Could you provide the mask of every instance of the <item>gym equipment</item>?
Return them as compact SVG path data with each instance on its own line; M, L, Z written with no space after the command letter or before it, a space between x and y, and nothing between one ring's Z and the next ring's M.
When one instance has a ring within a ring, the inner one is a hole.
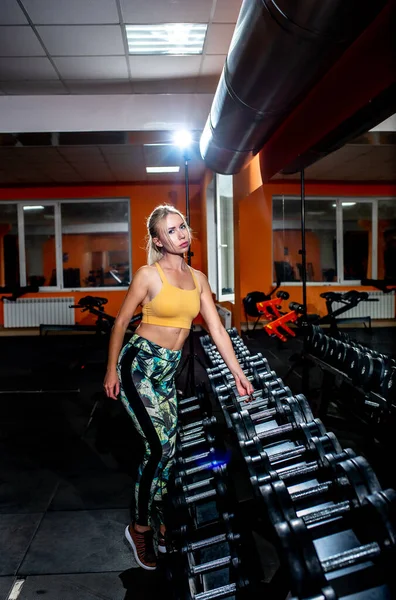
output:
M371 328L371 317L369 316L364 317L336 318L355 307L361 302L378 302L378 299L374 298L369 298L369 293L362 291L351 290L343 293L335 292L327 292L320 294L320 297L324 298L326 302L327 315L326 315L320 319L320 324L329 324L331 332L334 333L338 332L337 324L342 323L351 323L358 322L369 323L369 328ZM334 311L333 306L334 301L343 305Z
M256 390L249 398L239 396L227 369L215 368L207 370L212 380L212 390L219 403L225 418L231 426L246 465L255 498L261 508L263 522L270 523L281 554L285 577L289 576L295 600L328 600L354 593L356 598L360 592L373 588L373 597L383 599L391 597L389 582L394 581L391 566L395 558L395 536L393 532L396 510L396 492L390 490L382 491L374 473L366 461L348 448L343 450L334 434L328 433L320 419L314 419L305 396L292 396L291 392L268 366L242 359L240 363L247 376L252 378L255 369L255 386L258 376L265 377L268 385L277 382L273 389ZM317 361L343 376L340 366L348 364L350 381L362 378L373 383L383 381L388 366L390 371L396 366L382 355L353 342L342 333L335 338L325 335L319 326L307 327L307 350L318 356ZM201 476L211 478L210 466L206 464ZM207 357L213 356L210 340L206 340ZM233 345L237 345L235 334L231 337Z
M362 592L361 582L366 580L373 591L373 598L389 598L393 597L389 584L394 579L395 549L395 523L394 514L396 503L396 494L392 489L367 495L360 508L353 512L353 528L338 537L329 536L315 542L311 535L312 527L308 527L303 518L296 518L276 524L275 529L284 558L289 568L292 591L298 598L314 598L337 599L337 587L345 586L345 577L348 582L346 586L349 594ZM373 590L378 587L378 594ZM369 572L366 578L364 571ZM360 516L356 519L355 512Z
M280 287L281 283L277 282L276 286L267 294L259 291L254 291L247 294L242 300L244 308L247 328L249 331L248 316L256 318L252 331L254 331L260 319L268 308L268 310L271 315L273 311L272 306L276 307L280 305L279 300L288 299L289 296L287 292L278 292L276 295L277 298L273 305L265 304L265 308L256 306L259 303L266 303L270 302L273 295Z
M108 300L107 298L92 296L88 295L80 299L77 304L68 306L71 308L77 308L84 312L88 311L92 314L98 317L95 323L96 333L100 335L101 333L110 334L116 318L113 316L106 313L103 307L107 304ZM138 323L142 317L142 312L132 317L127 329L131 331L135 331L135 323Z

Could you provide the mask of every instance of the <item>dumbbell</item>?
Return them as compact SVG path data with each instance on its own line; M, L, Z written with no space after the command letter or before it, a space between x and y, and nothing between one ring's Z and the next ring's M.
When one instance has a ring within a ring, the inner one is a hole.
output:
M363 505L367 496L381 491L380 485L371 467L362 456L353 456L344 460L338 460L335 455L332 467L342 485L335 485L326 491L326 496L330 492L330 499L334 504L323 506L323 502L329 500L321 494L316 503L307 510L306 500L310 501L312 496L308 494L308 490L290 492L284 479L274 480L260 487L260 494L265 504L267 513L272 525L301 517L308 528L326 524L330 520L348 515L351 510L355 510ZM324 537L323 530L318 534L315 528L316 536ZM333 521L329 527L334 527Z
M286 413L280 413L274 416L273 420L280 421L274 425L270 423L268 428L260 427L260 423L255 423L247 410L243 410L237 413L233 413L231 417L239 443L244 443L245 447L254 446L256 437L263 442L268 440L275 441L291 434L295 431L299 431L301 424L314 423L311 412L306 400L302 394L298 396L305 399L305 403L297 400L290 402L290 411Z
M285 449L278 446L271 446L263 450L260 442L254 453L249 453L246 448L241 448L243 457L247 465L253 486L258 488L258 479L262 473L267 474L273 471L281 470L284 467L299 467L307 463L312 463L312 461L324 461L328 455L340 455L343 450L337 438L331 431L319 437L313 437L306 439L304 444Z
M187 435L184 441L180 438L176 440L176 451L181 454L203 445L209 446L215 442L215 437L212 432L208 429L203 428L198 437L193 436L190 439Z
M180 456L176 455L175 460L175 465L179 468L183 468L183 469L187 466L191 467L195 464L201 464L201 462L208 461L216 460L218 453L218 449L212 446L209 447L194 454L187 456Z
M224 478L227 472L227 468L225 464L218 464L212 463L203 469L201 464L201 468L199 471L197 468L183 471L179 471L178 475L175 479L175 484L176 488L180 488L184 493L198 492L213 485L216 479Z
M188 577L192 577L209 573L224 568L230 567L235 570L239 568L240 564L240 559L238 555L238 544L240 540L240 535L232 533L214 536L195 542L190 543L182 547L181 552L186 558L188 563L187 570ZM210 549L211 560L202 562L202 556ZM201 559L198 564L197 558Z
M183 593L183 600L219 600L228 598L233 599L238 598L240 593L248 593L249 580L242 577L237 577L236 581L222 585L218 587L207 590L207 588L200 592L197 592L195 586L191 589Z
M249 396L246 395L240 396L235 393L229 393L218 397L221 407L226 418L234 412L239 412L244 409L245 409L249 412L259 409L273 408L277 401L284 400L287 398L292 397L292 391L287 387L280 389L273 389L270 394L265 390L256 390Z
M333 536L328 548L335 553L330 556L322 541L320 553L317 549L317 545L312 538L311 531L305 523L303 518L296 518L275 525L276 534L291 576L291 591L297 598L311 598L329 600L338 598L334 588L337 583L337 578L342 578L343 587L350 594L358 596L361 591L361 580L364 576L363 566L359 572L360 577L353 578L354 566L363 565L369 570L368 579L375 598L393 598L390 588L384 589L394 578L395 550L395 539L396 539L394 518L396 502L396 494L394 490L386 490L367 496L359 514L359 518L355 524L352 537ZM373 570L372 563L379 565L381 570ZM380 585L378 597L374 589ZM352 541L356 544L351 548ZM356 589L352 589L352 582Z
M316 503L327 501L332 498L345 492L345 487L348 483L346 478L338 474L338 465L346 462L352 459L362 457L356 457L354 452L349 449L345 449L339 454L330 454L323 458L318 457L317 459L309 463L303 464L296 464L287 467L274 469L251 477L252 484L257 495L259 489L267 484L271 484L278 481L283 481L286 485L293 486L294 491L290 494L292 501L297 502L300 500L309 501L315 500ZM320 480L316 483L309 484L313 479Z
M235 429L239 444L243 449L252 450L259 448L264 449L266 443L271 444L298 441L304 441L309 440L313 437L321 437L327 432L323 424L318 418L308 423L289 423L265 430L257 432L252 422L249 433L241 423L243 416L239 415L234 415L236 423Z
M181 440L191 436L202 435L203 431L209 429L213 428L217 425L217 421L216 417L212 416L213 417L206 417L200 420L195 421L185 425L178 425L177 429L178 435Z
M225 472L223 468L222 470L214 474L214 477L204 485L200 486L200 488L207 488L203 490L201 489L196 493L184 493L177 495L172 498L172 503L175 509L188 508L203 502L211 501L215 499L224 499L228 492L224 477Z
M266 360L261 353L256 353L256 354L248 356L239 361L242 368L246 368L253 362L261 360L268 364L267 358ZM229 372L229 369L224 361L224 366L218 366L205 369L208 375L217 373L225 369Z

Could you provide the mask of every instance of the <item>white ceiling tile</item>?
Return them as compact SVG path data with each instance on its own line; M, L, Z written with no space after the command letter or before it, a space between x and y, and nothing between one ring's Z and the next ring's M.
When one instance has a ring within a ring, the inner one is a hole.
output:
M199 75L217 75L220 77L226 59L226 55L205 55L203 58L201 70Z
M60 80L37 81L26 81L22 80L20 81L8 81L0 82L0 85L6 94L11 95L54 95L67 94L68 92Z
M28 21L16 0L1 0L0 5L0 25L12 25L27 24Z
M129 62L131 70L131 74L132 80L153 79L158 79L192 77L198 75L201 60L201 56L129 56Z
M118 79L128 78L128 72L125 58L116 56L108 56L106 57L58 57L54 58L54 62L63 79Z
M58 79L58 76L51 63L46 57L20 57L16 58L6 57L0 59L0 79L5 80L16 80L20 79L29 80L37 80Z
M119 22L116 0L23 0L23 3L33 23L42 25L65 24L69 25L80 24L111 24Z
M191 78L146 80L134 80L132 84L134 94L161 94L168 93L166 94L194 93L197 86L197 77Z
M38 26L37 30L48 52L53 56L79 56L112 55L125 55L121 29L120 25L93 25L89 26L85 25L65 26Z
M208 30L205 43L204 50L205 54L226 55L228 52L230 44L235 28L234 24L211 24Z
M32 28L28 26L2 26L0 29L0 56L45 56L45 52Z
M80 80L66 80L63 81L71 94L93 95L124 94L130 94L133 92L131 83L127 79L117 80L90 80L86 81L82 79Z
M121 7L123 18L125 23L132 24L147 23L145 24L158 23L175 23L182 22L187 23L200 22L209 23L212 7L212 0L121 0Z
M216 5L215 13L213 19L213 23L236 23L240 10L242 4L242 0L217 0Z

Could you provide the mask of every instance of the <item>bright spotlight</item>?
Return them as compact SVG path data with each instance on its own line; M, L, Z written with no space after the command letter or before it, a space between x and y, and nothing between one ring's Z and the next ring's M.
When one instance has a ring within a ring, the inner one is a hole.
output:
M174 144L183 149L187 148L191 145L192 141L192 137L190 132L186 130L181 130L176 132L173 139L174 139Z

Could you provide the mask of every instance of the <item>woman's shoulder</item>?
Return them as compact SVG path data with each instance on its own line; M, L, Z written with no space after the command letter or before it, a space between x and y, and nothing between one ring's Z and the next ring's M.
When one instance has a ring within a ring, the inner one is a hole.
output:
M197 279L201 281L203 280L207 280L207 278L205 274L198 270L191 267L190 268Z
M159 273L158 272L155 266L155 265L143 265L137 270L135 274L135 278L137 277L138 279L143 280L150 281L154 276L155 278L155 273Z

